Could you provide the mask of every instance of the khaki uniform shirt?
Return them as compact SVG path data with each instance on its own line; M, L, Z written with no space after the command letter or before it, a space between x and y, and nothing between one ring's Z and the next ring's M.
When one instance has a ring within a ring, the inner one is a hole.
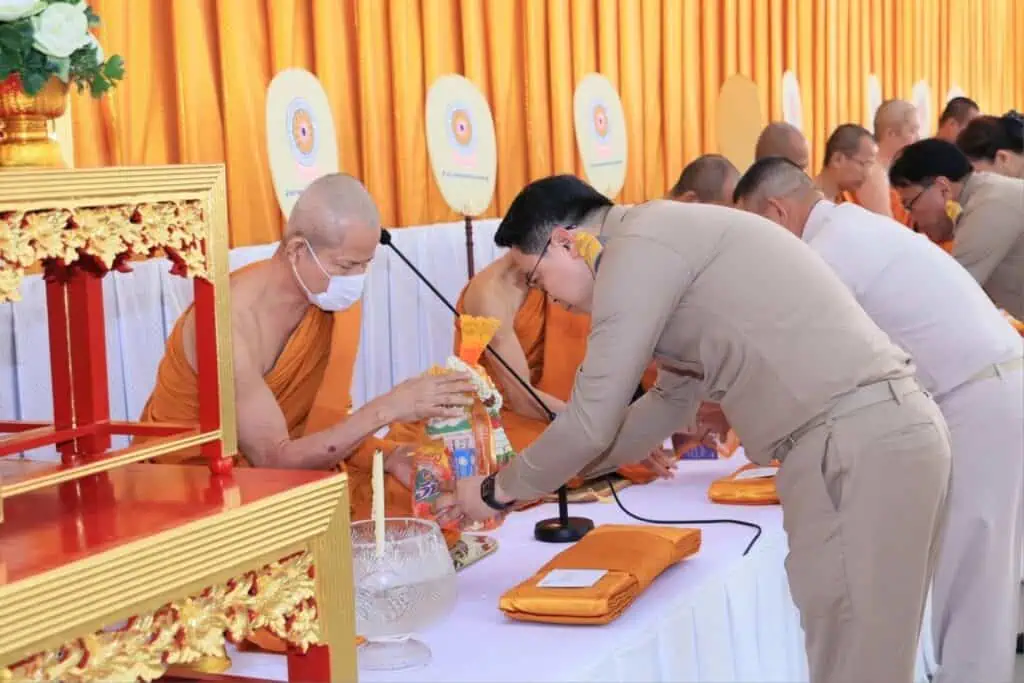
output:
M980 283L995 305L1018 319L1024 319L1024 180L976 171L970 175L961 193L960 200L962 211L955 228L952 254Z
M744 212L715 206L657 201L627 210L615 206L605 217L602 234L611 235L597 269L588 349L566 409L534 443L497 475L500 488L515 499L529 499L552 491L582 470L609 472L622 463L641 460L675 430L692 422L701 400L719 401L752 459L765 464L786 437L827 410L835 398L862 385L914 375L913 363L870 319L828 265L795 236L766 219ZM657 385L630 407L629 400L652 356L659 362Z

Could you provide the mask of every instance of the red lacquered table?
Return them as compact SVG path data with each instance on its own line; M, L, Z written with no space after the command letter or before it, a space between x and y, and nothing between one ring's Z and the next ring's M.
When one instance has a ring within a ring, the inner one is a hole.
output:
M170 665L193 663L202 658L223 656L225 640L239 640L265 627L297 648L289 657L289 678L298 681L356 680L355 638L346 476L327 472L237 469L226 475L211 474L205 466L131 465L15 496L4 501L6 517L0 527L0 680L103 680L160 677ZM0 458L0 477L18 478L37 463Z

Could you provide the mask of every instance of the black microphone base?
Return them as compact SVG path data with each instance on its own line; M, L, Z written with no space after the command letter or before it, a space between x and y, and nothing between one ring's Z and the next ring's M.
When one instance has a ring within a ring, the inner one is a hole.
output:
M595 527L593 523L589 518L573 517L562 518L556 517L542 520L535 525L534 535L536 540L548 543L572 543L579 540Z

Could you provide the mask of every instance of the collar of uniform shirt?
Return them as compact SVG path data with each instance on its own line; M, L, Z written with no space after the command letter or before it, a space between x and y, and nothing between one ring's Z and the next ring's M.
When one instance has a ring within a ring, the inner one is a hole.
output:
M965 180L959 196L957 200L961 207L965 207L971 195L977 187L977 183L975 180L980 172L974 171L969 173Z
M826 199L822 199L817 202L812 209L807 218L802 235L802 240L807 243L816 236L823 228L832 212L838 205Z

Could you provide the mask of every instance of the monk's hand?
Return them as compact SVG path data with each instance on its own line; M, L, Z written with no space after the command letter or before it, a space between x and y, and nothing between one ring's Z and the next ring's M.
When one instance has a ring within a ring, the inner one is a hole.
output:
M703 435L709 432L717 436L719 440L724 440L726 436L731 429L731 426L720 405L716 403L705 402L701 404L697 415L698 431Z
M415 451L415 446L403 445L395 448L384 460L384 466L385 472L391 475L408 488L412 489L414 484L415 470L413 455Z
M665 479L669 479L674 478L677 459L674 453L664 448L657 448L641 463L660 478Z
M485 477L481 475L459 479L456 484L455 502L463 517L472 521L485 521L502 515L503 513L492 508L483 501L481 494L481 483Z
M383 398L390 408L392 421L405 422L414 422L431 418L461 417L467 407L472 405L475 393L475 388L467 373L451 372L442 374L423 374L401 383Z

